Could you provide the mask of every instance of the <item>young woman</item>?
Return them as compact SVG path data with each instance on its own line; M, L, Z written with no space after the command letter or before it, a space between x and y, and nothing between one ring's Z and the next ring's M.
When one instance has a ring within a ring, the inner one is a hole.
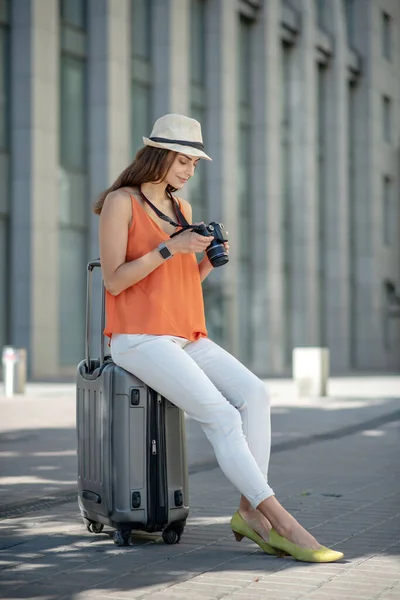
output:
M99 198L93 210L100 215L99 234L102 271L106 289L106 335L111 338L111 354L115 363L135 375L199 422L212 445L221 469L242 494L238 510L231 520L231 527L238 542L245 536L253 540L268 554L290 554L299 560L314 562L331 562L341 559L343 554L321 546L278 502L268 482L268 467L271 442L269 398L264 383L231 355L207 337L201 283L214 269L206 254L198 264L195 254L204 252L214 238L188 229L171 238L172 234L181 231L183 216L192 225L192 210L188 202L173 195L194 175L199 159L212 160L204 153L200 123L182 115L169 114L158 119L149 138L143 138L145 146L138 153L134 161Z

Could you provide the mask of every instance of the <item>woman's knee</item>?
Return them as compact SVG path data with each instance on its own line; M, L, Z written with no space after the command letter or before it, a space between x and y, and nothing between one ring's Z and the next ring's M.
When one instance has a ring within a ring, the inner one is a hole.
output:
M253 402L257 409L266 409L270 410L271 402L271 397L268 389L266 385L262 380L255 376L254 377L252 389L250 394L249 392L249 402Z
M258 379L257 390L257 397L259 398L259 402L266 406L270 409L270 403L271 403L269 390L265 383L262 380Z
M250 383L245 395L245 400L244 404L240 409L249 408L250 405L255 408L260 409L264 408L270 409L270 394L268 389L265 383L261 379L254 375L253 376Z
M215 408L209 416L207 426L214 432L218 432L225 436L231 434L237 430L242 430L242 423L239 411L227 401L226 403Z

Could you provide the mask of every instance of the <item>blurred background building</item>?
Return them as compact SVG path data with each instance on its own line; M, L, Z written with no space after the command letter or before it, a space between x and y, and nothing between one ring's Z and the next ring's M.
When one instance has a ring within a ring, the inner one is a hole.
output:
M289 374L294 346L329 346L333 372L397 370L400 366L400 319L387 319L386 280L400 288L400 1L389 0L0 0L0 347L7 343L27 348L32 378L58 378L71 375L83 354L85 310L86 262L98 256L97 217L91 214L91 203L133 158L156 118L171 111L190 115L201 121L206 150L214 162L201 164L184 195L193 203L195 220L223 220L229 232L232 251L230 265L214 272L204 284L210 335L262 376Z

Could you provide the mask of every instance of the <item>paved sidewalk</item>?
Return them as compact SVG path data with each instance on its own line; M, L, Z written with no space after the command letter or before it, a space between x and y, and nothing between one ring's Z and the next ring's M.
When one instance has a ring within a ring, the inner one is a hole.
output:
M298 400L291 396L287 382L272 382L274 434L270 473L270 481L279 499L322 543L345 551L345 560L329 565L312 565L265 555L251 542L236 543L229 529L229 520L237 505L237 493L218 468L213 468L207 454L202 463L191 462L190 491L191 513L179 545L165 546L157 536L134 536L130 548L115 548L107 530L98 535L89 534L83 525L75 501L64 502L59 493L71 487L74 475L63 471L64 461L74 449L65 431L73 430L69 389L51 413L56 397L52 391L48 405L42 389L32 406L27 398L13 401L0 400L1 421L0 448L2 463L0 489L9 489L0 498L0 509L6 505L11 491L16 488L25 499L49 496L52 488L54 500L35 507L26 506L14 517L0 521L0 598L25 598L90 600L129 598L152 600L264 599L341 600L400 600L400 384L400 379L343 382L347 396L312 400ZM190 442L201 455L201 440L194 429ZM11 461L15 479L2 475ZM46 452L39 443L44 437L50 446ZM23 447L23 456L15 457L18 446ZM32 462L27 471L24 467L30 455ZM23 431L32 437L18 440Z
M26 394L9 399L4 397L0 385L0 457L1 461L0 484L0 515L10 508L42 497L68 495L75 491L76 471L75 391L74 384L28 384ZM297 399L292 381L283 379L266 381L272 395L272 445L275 452L332 436L336 437L350 431L374 426L383 420L392 418L400 409L400 377L363 377L331 378L329 388L330 398ZM197 423L187 418L188 459L190 472L194 473L215 466L216 462L211 446Z

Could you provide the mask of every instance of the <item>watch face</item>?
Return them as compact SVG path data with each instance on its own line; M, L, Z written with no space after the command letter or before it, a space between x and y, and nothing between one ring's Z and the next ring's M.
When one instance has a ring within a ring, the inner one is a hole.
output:
M164 246L159 249L159 251L160 253L163 258L166 259L172 256L170 252L167 247Z

